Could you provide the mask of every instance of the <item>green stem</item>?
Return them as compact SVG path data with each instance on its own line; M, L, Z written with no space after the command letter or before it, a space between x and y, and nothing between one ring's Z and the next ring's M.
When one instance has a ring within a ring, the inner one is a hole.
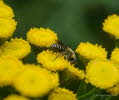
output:
M109 100L113 97L111 96L110 96L105 99L105 100Z
M87 84L83 81L81 81L78 89L76 93L77 94L79 95L83 92L81 91L85 89L83 89L84 85L85 85Z
M98 97L94 94L95 95L91 96L90 100L96 100L97 98Z
M80 96L77 96L78 99L82 99L87 97L93 94L94 94L94 93L96 90L96 88L93 88L93 89L86 93Z

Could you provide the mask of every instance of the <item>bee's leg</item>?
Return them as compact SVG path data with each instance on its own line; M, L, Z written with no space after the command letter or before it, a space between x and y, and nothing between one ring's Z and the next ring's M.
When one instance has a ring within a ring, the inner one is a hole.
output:
M59 56L63 56L65 53L65 51L63 51L57 55L55 59L53 59L53 61L56 60Z

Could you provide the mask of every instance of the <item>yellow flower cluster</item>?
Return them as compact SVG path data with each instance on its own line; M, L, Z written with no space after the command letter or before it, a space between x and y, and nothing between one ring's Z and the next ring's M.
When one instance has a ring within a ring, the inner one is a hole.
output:
M17 95L15 95L17 94L12 94L3 99L4 100L32 100L27 98L26 97Z
M27 36L27 40L32 44L36 45L37 46L44 47L48 47L52 44L57 42L58 38L56 33L55 33L51 30L48 28L47 29L43 28L32 28L28 31Z
M1 55L11 55L17 57L19 59L21 59L27 56L31 51L31 47L28 42L24 40L21 38L20 39L16 38L15 39L11 39L11 41L10 42L6 41L1 47Z
M117 69L117 65L116 65L110 61L108 60L92 60L91 63L90 61L86 67L86 78L88 82L89 80L89 82L97 87L104 89L112 87L118 83L119 81L119 70Z
M0 88L4 88L5 86L9 86L13 87L15 91L22 95L20 95L12 94L2 99L5 100L30 100L30 99L26 97L35 98L39 98L47 95L48 96L48 100L77 100L76 96L77 95L73 93L73 91L68 90L64 84L64 88L59 87L59 84L63 85L63 82L69 84L68 82L74 81L74 83L81 80L87 80L84 82L90 83L96 87L103 89L106 89L108 93L109 92L115 95L119 95L119 59L118 61L119 55L119 49L115 48L111 55L111 57L109 61L107 58L107 51L101 46L97 44L92 44L88 42L87 43L83 43L83 42L79 44L76 50L76 53L78 53L81 60L87 64L86 66L86 70L82 70L80 69L75 67L75 65L71 65L69 61L65 59L66 58L62 55L61 54L60 56L61 52L56 52L52 50L49 50L49 46L55 43L58 43L58 39L57 34L50 29L48 28L32 28L26 33L27 35L27 40L29 41L24 40L21 38L11 38L11 40L7 40L7 39L11 37L16 28L17 23L14 19L14 14L12 8L7 5L2 1L4 0L0 0L0 40L1 38L0 45ZM119 38L118 25L119 27L119 16L117 15L112 15L107 18L103 24L103 30L116 37L117 38ZM37 56L37 62L40 63L36 65L34 64L25 64L21 61L23 60L23 62L25 58L31 51L31 46L33 46L33 50L34 48L34 44L37 49L38 47L43 50ZM3 44L2 40L6 40ZM31 45L29 43L33 44L33 45L29 46Z
M13 10L11 9L12 8L7 5L2 1L0 1L0 38L7 38L11 37L16 28L17 22L13 19L14 15Z
M105 18L105 21L103 23L103 30L111 35L115 36L118 40L119 38L119 32L118 28L119 24L119 15L114 14L109 16L108 16L106 20Z
M64 88L57 88L49 95L48 100L77 100L75 93L74 95L73 92L68 90Z
M97 45L94 45L88 42L86 43L81 42L83 43L80 43L76 50L76 52L80 55L78 56L82 59L80 60L86 60L90 61L88 60L99 59L106 59L107 57L107 51L106 53L105 48L103 48L100 46L96 44Z
M65 60L63 56L56 57L60 54L52 51L46 50L48 51L44 51L38 54L37 59L38 63L42 64L42 66L52 71L62 70L69 66L71 64L66 60Z
M25 65L25 67L24 71L19 74L15 79L14 81L14 85L15 89L19 91L22 94L26 96L33 97L41 97L49 93L51 90L59 85L59 78L57 74L58 73L53 73L53 74L49 71L45 69L40 67L40 65L33 65L27 64L29 65Z
M30 100L30 99L26 97L35 98L39 98L44 96L50 94L49 98L47 99L52 100L59 100L63 99L68 100L77 100L76 95L71 91L64 88L62 88L58 87L61 82L59 82L60 73L55 71L63 71L66 67L66 69L69 74L69 76L73 78L79 80L77 81L85 79L85 75L84 71L74 67L73 65L70 65L69 61L65 59L62 55L59 56L60 53L47 49L48 50L44 50L37 55L37 61L42 65L36 64L38 65L32 64L25 64L21 61L23 60L23 62L25 58L31 51L31 47L29 43L30 43L37 46L44 47L48 47L54 43L58 43L58 39L57 34L48 28L34 28L30 29L27 33L27 40L29 41L24 40L21 38L11 38L10 40L6 40L11 37L16 28L17 23L14 19L14 14L12 9L1 0L0 1L0 35L1 41L0 48L0 88L5 88L3 87L9 86L13 87L15 91L22 95L11 94L6 97L2 99L5 100ZM52 89L54 91L51 93Z

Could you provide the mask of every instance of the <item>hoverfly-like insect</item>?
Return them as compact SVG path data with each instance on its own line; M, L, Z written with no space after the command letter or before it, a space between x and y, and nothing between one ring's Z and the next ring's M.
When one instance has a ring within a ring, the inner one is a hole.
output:
M74 52L71 48L67 47L62 43L58 42L60 43L57 43L53 44L48 48L54 52L59 52L59 54L54 60L58 58L58 57L62 55L63 56L65 56L63 57L71 63L71 64L75 64L76 62L76 57Z

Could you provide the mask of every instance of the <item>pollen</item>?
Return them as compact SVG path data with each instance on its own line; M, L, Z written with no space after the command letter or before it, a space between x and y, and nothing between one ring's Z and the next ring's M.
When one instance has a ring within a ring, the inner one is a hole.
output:
M115 36L118 40L119 38L119 27L118 29L119 23L119 16L115 14L108 16L106 20L105 18L105 21L103 23L103 30L111 35Z
M12 38L10 42L6 41L1 47L2 51L2 55L11 55L17 57L19 59L21 59L27 56L31 51L31 47L28 42L22 39L23 38L17 39L19 38L14 38L13 40Z
M113 86L118 82L119 82L119 77L118 79L119 74L119 70L118 70L116 65L110 61L108 60L92 60L91 63L90 61L86 67L86 78L91 84L96 86L97 87L104 89L109 88Z
M76 50L76 51L79 55L79 57L85 59L89 60L98 59L106 59L107 57L107 51L106 53L105 48L103 48L100 46L96 44L94 45L88 42L86 43L81 42L83 43L80 43Z
M14 19L10 19L0 18L0 38L8 38L12 36L14 31L15 31L17 23Z
M27 38L29 42L29 43L42 47L48 47L52 44L57 42L58 38L56 33L54 33L51 29L47 28L48 29L42 28L32 28L28 31L27 36Z
M76 97L76 95L71 91L67 89L63 88L57 88L49 95L48 100L77 100Z
M40 65L26 64L28 65L25 65L26 70L25 68L24 71L17 76L14 80L14 85L15 89L23 95L30 97L41 97L49 93L52 89L57 87L58 86L59 78L57 74L53 74L49 71L43 68L42 69ZM55 79L56 78L58 79Z
M44 51L38 54L37 59L38 63L42 64L43 67L49 69L47 70L55 71L62 70L66 68L68 66L69 66L70 63L65 59L64 58L63 56L56 57L60 54L52 51L46 50L48 51Z

